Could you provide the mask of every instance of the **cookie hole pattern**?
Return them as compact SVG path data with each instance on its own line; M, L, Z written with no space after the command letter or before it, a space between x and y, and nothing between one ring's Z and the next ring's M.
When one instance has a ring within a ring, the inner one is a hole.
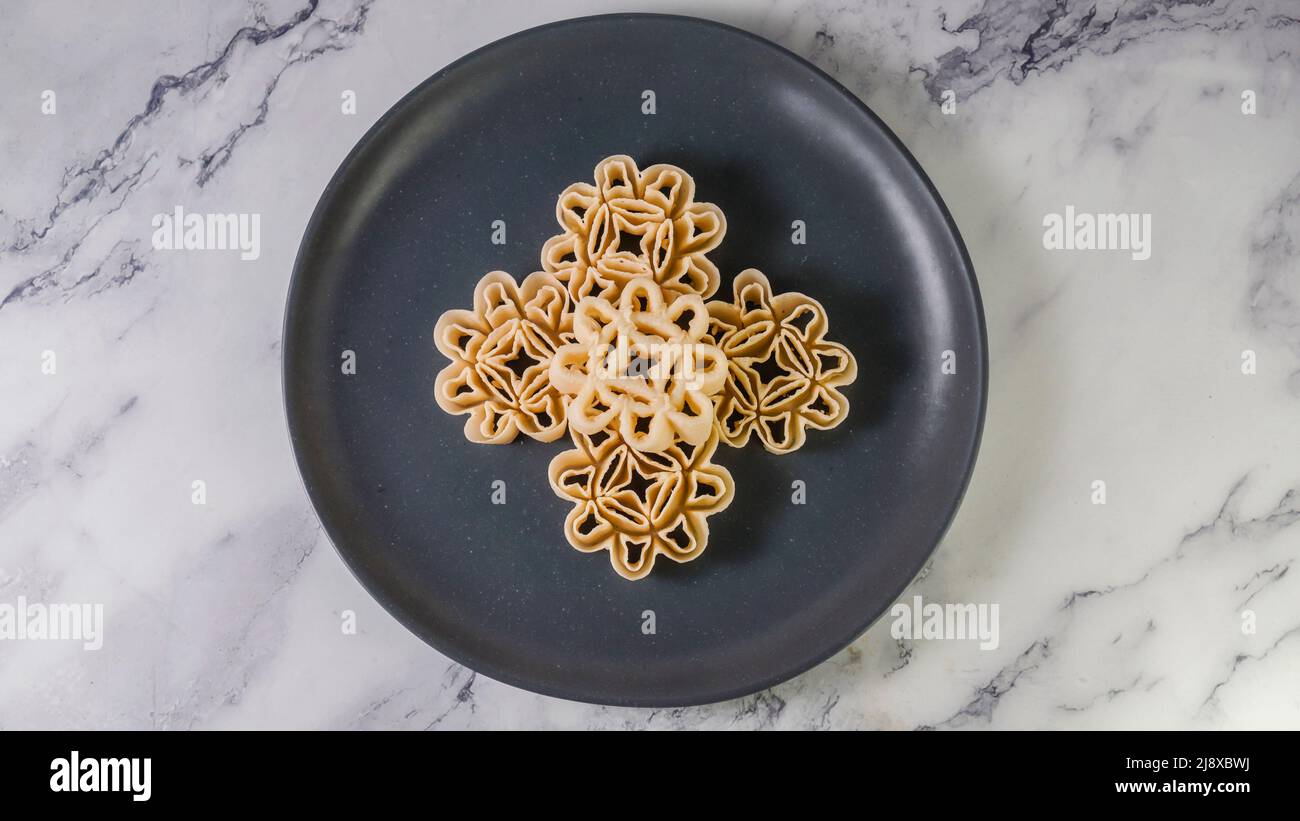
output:
M563 232L546 241L541 256L542 268L564 283L575 300L593 293L615 301L626 274L649 277L667 291L710 297L720 284L717 269L706 257L726 236L725 215L713 204L695 201L695 180L682 169L669 165L657 165L641 170L632 158L617 154L600 161L593 171L593 183L574 183L561 194L556 205L556 220Z
M651 572L656 560L665 557L677 562L690 562L704 551L708 542L708 518L729 506L735 489L730 472L710 460L719 442L716 432L698 447L687 449L675 446L656 454L644 454L631 447L614 433L597 442L584 434L570 434L575 447L554 457L548 470L553 492L574 504L566 521L565 536L573 547L584 552L607 551L614 570L626 579L641 579ZM597 470L597 466L616 462L631 466L627 471Z
M552 275L541 271L530 275L520 285L506 272L496 271L486 274L475 287L472 309L452 309L441 315L434 328L435 347L450 361L435 378L435 401L446 413L468 416L464 429L465 438L477 443L504 444L514 440L519 433L540 441L553 441L563 435L566 425L563 395L549 383L549 363L558 348L571 342L572 313L566 288Z
M724 442L739 448L755 435L768 451L779 454L795 451L805 443L807 428L828 429L839 425L847 415L850 406L840 389L856 380L856 362L846 347L824 338L829 325L824 307L811 297L795 292L774 294L766 275L750 268L735 277L732 301L709 301L709 340L724 352L729 362L726 386L717 402L719 410L715 423Z
M699 295L666 293L652 279L638 279L623 290L616 305L600 297L585 297L576 305L572 329L577 341L558 348L550 361L549 383L567 398L567 419L571 431L587 435L606 428L617 433L628 446L643 452L663 452L679 441L697 446L707 439L714 425L713 397L722 392L727 378L727 359L720 348L703 341L707 328L705 305ZM691 314L685 330L673 320ZM632 367L634 360L645 360L644 366Z

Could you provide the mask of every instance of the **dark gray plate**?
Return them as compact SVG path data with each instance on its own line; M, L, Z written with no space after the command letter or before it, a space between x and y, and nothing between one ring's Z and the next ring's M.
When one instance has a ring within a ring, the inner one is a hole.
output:
M659 15L616 15L567 21L523 32L480 49L431 77L388 112L349 155L323 195L302 242L288 297L283 358L288 423L302 478L328 535L363 585L402 623L440 651L482 674L538 692L589 702L663 706L711 702L759 690L806 670L846 646L891 605L927 560L958 507L976 457L986 398L986 345L975 275L952 220L920 168L893 135L862 103L809 63L762 39L710 21ZM831 338L849 346L860 364L847 422L832 432L810 431L808 445L790 456L773 456L753 442L743 450L720 447L715 459L733 472L737 492L730 508L712 518L709 548L692 564L659 563L648 580L628 582L615 575L603 554L584 555L567 546L561 528L568 507L547 485L547 464L565 445L520 440L508 446L471 445L462 435L464 418L445 415L433 402L433 379L443 363L430 334L442 310L469 306L480 275L498 267L520 277L537 269L541 244L556 231L553 201L570 182L589 179L596 161L615 152L682 166L696 176L697 198L719 204L729 219L727 238L711 256L723 273L719 297L729 296L731 278L746 266L764 269L776 289L805 291L828 307ZM508 245L490 244L491 222L506 221ZM807 245L791 244L792 221L807 222ZM492 482L507 482L507 505L491 504ZM657 114L641 114L642 92L656 91ZM356 353L356 375L340 373L343 350ZM791 504L794 480L807 483L807 504ZM955 351L957 374L940 372L945 350ZM642 632L644 611L654 611L655 634Z

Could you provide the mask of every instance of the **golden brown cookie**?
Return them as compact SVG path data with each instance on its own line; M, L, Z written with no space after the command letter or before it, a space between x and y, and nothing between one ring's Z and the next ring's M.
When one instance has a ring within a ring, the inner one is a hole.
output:
M435 399L444 412L469 415L464 432L469 441L493 444L509 443L520 432L538 441L553 441L565 433L565 398L549 383L550 362L557 348L571 341L572 316L567 291L551 274L540 272L529 275L520 286L505 272L495 271L486 274L475 287L473 310L447 310L437 321L434 333L436 347L452 361L436 376Z
M735 277L732 302L712 301L707 305L710 316L710 338L727 356L729 372L725 389L716 404L717 425L723 440L734 447L742 447L753 433L769 452L786 454L803 446L807 428L828 429L838 425L847 415L849 403L839 389L856 379L856 362L845 346L824 339L828 324L826 313L819 301L795 292L773 295L768 279L759 270L749 269Z
M559 347L551 361L550 384L562 394L572 397L567 406L568 425L577 433L593 434L606 429L616 431L631 449L650 452L667 450L677 441L699 446L708 438L715 419L712 397L721 391L727 378L726 358L717 347L702 341L709 328L709 313L698 294L665 294L651 278L630 280L615 305L600 297L585 297L578 303L573 319L574 343Z
M718 206L694 200L694 182L691 176L676 166L662 164L639 170L633 158L617 154L599 162L594 173L595 183L574 183L560 195L555 215L563 231L546 242L541 255L542 267L567 285L575 301L591 294L616 302L623 284L635 277L651 277L666 291L710 296L718 289L718 269L705 256L721 242L726 230L726 220Z
M571 436L577 447L554 457L549 468L550 484L557 495L574 503L565 521L565 537L574 548L584 552L608 551L614 570L629 580L641 579L650 573L657 557L664 556L676 562L688 562L699 556L707 546L709 531L707 518L729 506L735 488L728 470L709 461L719 442L716 430L697 448L680 442L660 453L644 453L628 446L618 435L603 431L593 436L575 433Z

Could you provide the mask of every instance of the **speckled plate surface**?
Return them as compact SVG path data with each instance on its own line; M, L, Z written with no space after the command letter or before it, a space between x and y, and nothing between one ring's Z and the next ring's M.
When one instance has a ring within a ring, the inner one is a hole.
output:
M810 64L765 40L716 23L673 16L619 15L572 20L526 31L480 49L431 77L390 110L352 151L323 195L302 242L288 297L284 344L284 389L290 433L305 485L329 537L360 581L396 618L437 649L482 674L541 693L599 703L664 706L712 702L762 689L808 669L846 646L890 606L928 559L957 509L977 453L987 390L986 341L974 272L951 219L934 189L902 145L862 103ZM442 310L470 306L474 285L484 272L500 268L520 277L538 268L541 244L555 232L554 199L571 182L588 179L597 160L614 153L683 166L696 178L698 198L718 204L728 216L727 238L710 257L721 269L723 298L735 273L752 266L766 271L777 290L801 290L827 306L832 337L854 351L861 373L845 391L853 406L846 423L787 456L721 447L715 457L737 479L734 503L711 519L710 547L692 564L660 563L649 579L631 583L615 575L604 555L573 551L561 532L568 506L547 485L547 464L565 443L475 446L462 435L463 418L443 414L433 402L433 379L443 363L430 334ZM507 244L490 243L494 219L507 223ZM791 244L792 221L807 223L807 244ZM644 90L656 91L656 114L641 113ZM356 352L356 374L341 372L344 350ZM506 482L506 505L492 504L494 481ZM794 481L806 484L806 504L791 501ZM956 374L941 369L945 350L955 353Z

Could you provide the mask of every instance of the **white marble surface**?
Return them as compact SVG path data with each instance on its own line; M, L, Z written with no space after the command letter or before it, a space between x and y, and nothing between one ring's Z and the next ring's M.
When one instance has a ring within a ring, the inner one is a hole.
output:
M1300 500L1300 8L1283 0L1136 3L967 0L940 3L739 2L371 3L286 1L263 4L143 3L98 12L65 1L9 6L0 36L0 304L0 601L103 602L106 644L96 652L68 642L0 641L0 727L190 728L663 727L749 728L1300 727ZM631 9L694 13L758 32L812 59L870 104L920 159L952 209L981 277L991 348L991 395L983 449L967 502L917 590L929 600L1000 604L1000 647L989 652L963 641L894 641L886 619L828 663L766 693L709 707L659 711L601 708L543 698L478 677L435 653L395 622L358 586L323 536L294 470L280 406L279 345L284 295L297 244L318 194L348 149L395 100L447 62L502 35L552 19ZM150 218L180 202L189 210L261 213L261 258L152 250ZM1042 218L1069 205L1092 212L1150 212L1153 256L1043 250ZM358 115L340 114L341 90L356 90ZM190 504L193 479L207 482L207 506ZM342 611L357 612L358 635L341 634ZM1107 505L1091 504L1093 480L1107 482ZM56 114L41 114L44 89L57 92ZM1257 93L1257 114L1241 113L1244 89ZM1245 349L1256 351L1257 374L1240 372ZM939 110L944 89L956 92L956 114ZM45 350L57 353L57 373L40 372ZM1255 612L1255 633L1241 631L1245 609Z

